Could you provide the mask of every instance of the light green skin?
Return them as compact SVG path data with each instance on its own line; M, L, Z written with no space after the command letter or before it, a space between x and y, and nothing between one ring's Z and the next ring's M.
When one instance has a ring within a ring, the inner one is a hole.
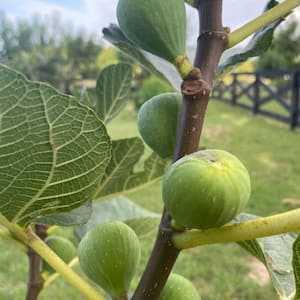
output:
M145 143L155 152L163 158L173 156L176 142L176 137L182 97L179 93L166 93L154 97L144 103L141 107L138 113L138 117L137 121L138 129Z
M163 198L168 211L177 223L188 228L204 229L222 226L233 218L244 209L250 196L250 192L251 188L249 175L247 170L237 158L228 152L220 150L204 150L185 156L169 167L163 179Z
M186 15L184 3L184 0L149 0L145 1L139 0L119 0L117 8L117 17L120 28L127 38L137 46L174 64L176 56L185 55L186 29Z
M45 239L45 242L49 248L51 248L65 263L69 263L76 255L76 251L77 252L75 247L71 241L63 237L54 235L51 235ZM52 273L56 271L46 262L42 260L41 264L43 273L44 272Z
M201 298L198 292L192 283L188 280L182 276L175 274L171 274L160 296L159 300L201 300Z
M118 297L125 294L128 290L132 279L136 271L140 258L140 243L135 233L130 227L123 223L118 221L101 224L91 230L84 236L79 245L78 251L78 255L81 268L90 279L102 287L108 293L113 297Z

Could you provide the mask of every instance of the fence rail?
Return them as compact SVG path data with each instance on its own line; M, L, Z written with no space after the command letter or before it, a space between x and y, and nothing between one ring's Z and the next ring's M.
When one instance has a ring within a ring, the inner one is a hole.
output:
M299 103L300 87L300 70L294 71L263 71L252 73L248 72L238 73L232 73L232 82L229 84L222 82L217 85L214 89L213 98L224 101L229 102L233 105L239 106L252 111L255 114L260 114L283 122L289 124L290 129L295 129L296 127L300 127L300 107Z

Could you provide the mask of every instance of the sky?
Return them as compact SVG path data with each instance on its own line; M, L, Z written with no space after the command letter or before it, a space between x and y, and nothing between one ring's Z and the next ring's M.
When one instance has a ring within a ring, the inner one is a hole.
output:
M34 14L44 15L49 16L55 14L60 15L61 19L68 23L72 23L76 28L83 28L87 31L95 34L100 41L102 36L101 31L103 27L107 26L111 23L116 23L115 11L118 0L0 0L0 11L4 12L10 19L29 18ZM224 0L224 7L223 24L233 29L237 28L246 22L259 15L268 0ZM187 13L189 19L188 28L191 35L197 34L197 18L196 11L188 6Z

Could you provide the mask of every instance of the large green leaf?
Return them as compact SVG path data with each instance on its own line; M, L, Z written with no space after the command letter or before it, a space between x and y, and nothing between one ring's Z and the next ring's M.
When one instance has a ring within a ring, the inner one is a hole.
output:
M220 80L227 74L234 70L236 67L250 58L262 55L271 45L273 38L274 32L277 27L285 18L281 18L276 21L266 26L254 34L254 35L246 46L241 48L235 48L227 50L223 55L220 63L217 70L216 80ZM266 9L267 10L273 7L279 3L276 1L272 0L268 2Z
M24 226L42 216L71 210L81 205L92 197L110 159L111 143L104 126L92 110L80 104L74 97L63 95L48 85L41 83L29 81L21 74L0 64L0 213L11 222Z
M160 218L158 214L157 216L149 217L145 217L126 220L124 222L133 229L141 241L142 240L146 240L153 237L153 235L157 233L158 227L160 222Z
M181 80L174 66L167 62L157 57L146 52L135 46L132 42L127 39L119 27L112 23L109 27L103 29L104 38L122 51L126 55L131 58L138 63L145 69L154 75L172 84L176 89L180 84Z
M258 259L265 265L269 273L271 281L276 291L280 297L280 299L291 299L291 297L295 291L295 285L292 266L292 246L295 239L294 234L280 234L272 237L260 238L254 240L237 242L241 246ZM246 214L241 214L234 220L238 222L242 222L258 218L257 216Z
M293 257L292 262L294 274L296 288L296 292L294 298L294 300L299 300L300 298L300 236L299 234L293 245Z
M130 138L114 141L112 144L112 158L106 169L100 185L99 186L95 197L95 201L111 197L117 194L123 193L127 191L142 187L145 185L150 184L159 179L163 175L166 165L166 161L162 159L155 153L151 154L145 162L144 165L144 170L136 172L134 170L144 151L144 145L140 138Z
M38 219L38 222L42 224L53 225L65 226L69 226L85 224L88 222L91 216L92 212L92 202L93 201L89 200L79 207L72 210L68 212L57 214L49 215Z
M125 64L121 64L111 65L105 68L100 74L97 80L96 91L96 112L100 119L106 124L112 119L123 109L126 104L128 99L128 95L130 91L131 83L133 77L132 68L129 64Z
M93 210L92 215L88 223L84 225L80 226L75 226L75 233L76 237L80 240L84 235L88 231L94 227L98 225L103 223L117 220L125 222L134 229L139 237L143 238L157 229L157 225L159 221L160 217L158 214L149 211L139 206L133 202L126 198L122 197L117 197L117 198L100 202L93 205Z

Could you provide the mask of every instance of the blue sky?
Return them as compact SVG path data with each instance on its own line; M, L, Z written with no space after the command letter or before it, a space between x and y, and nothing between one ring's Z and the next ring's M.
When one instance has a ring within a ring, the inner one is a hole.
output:
M69 23L73 23L76 27L85 28L87 31L95 33L100 38L102 28L112 22L116 23L115 11L116 5L118 0L0 0L0 11L3 11L10 19L29 18L33 14L48 15L59 14L62 19ZM228 26L234 29L238 27L260 14L268 0L224 0L224 10L223 21L224 25ZM187 13L190 20L188 27L192 39L197 33L197 15L194 9L188 8Z

